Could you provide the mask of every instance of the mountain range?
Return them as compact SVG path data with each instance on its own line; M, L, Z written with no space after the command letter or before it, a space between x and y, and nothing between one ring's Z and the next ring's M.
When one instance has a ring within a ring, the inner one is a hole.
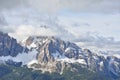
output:
M27 68L29 68L35 70L40 70L44 73L47 71L51 73L55 72L58 73L63 74L64 70L64 69L68 69L73 72L77 72L79 71L79 67L87 69L88 71L92 71L93 72L98 73L103 76L107 76L111 78L113 80L118 80L116 79L120 78L120 58L116 56L110 55L106 55L102 52L94 52L88 49L84 49L72 42L68 41L61 40L60 38L57 38L53 36L31 36L26 39L26 40L19 43L18 44L17 40L12 37L11 37L6 33L0 32L0 64L9 65L20 67L27 66Z

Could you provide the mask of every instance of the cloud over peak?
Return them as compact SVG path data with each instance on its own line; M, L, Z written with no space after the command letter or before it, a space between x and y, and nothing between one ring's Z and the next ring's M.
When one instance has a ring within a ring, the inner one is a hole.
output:
M59 37L65 40L78 42L82 43L83 46L88 47L86 46L93 47L102 48L109 49L107 48L114 49L119 49L120 41L119 33L120 31L120 4L120 0L0 0L0 31L6 32L18 39L21 40L31 35L41 35L54 36ZM102 33L101 34L101 36L97 34L93 33L95 35L91 35L91 31L92 32ZM118 39L118 41L115 40ZM88 34L89 31L90 33ZM108 37L111 36L113 37Z

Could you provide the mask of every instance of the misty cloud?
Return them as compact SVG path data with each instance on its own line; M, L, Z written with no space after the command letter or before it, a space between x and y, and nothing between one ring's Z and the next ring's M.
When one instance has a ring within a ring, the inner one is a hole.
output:
M120 12L120 4L119 6L120 0L0 0L0 7L1 11L3 9L10 9L19 8L17 9L22 8L29 8L39 11L48 12L52 13L50 12L59 12L61 10L67 9L72 11L79 12L91 12L106 13L106 12L109 13Z
M4 26L4 25L0 27L0 31L7 33L8 33L12 36L18 39L19 40L25 39L26 37L30 36L34 35L32 36L36 35L41 36L39 35L44 36L53 36L60 37L65 40L71 40L71 37L74 37L74 35L66 29L63 27L66 27L60 24L59 23L59 19L57 17L53 16L52 17L50 16L43 16L45 17L37 16L37 19L36 16L35 16L28 15L28 16L25 21L24 18L20 15L16 13L14 15L9 13L9 17L7 13L5 16L8 16L6 18L9 24L8 26ZM64 37L63 35L64 33Z
M6 19L5 18L3 14L0 14L0 26L7 25Z
M20 40L22 40L31 35L39 35L54 36L59 37L65 40L70 41L77 42L81 43L81 46L86 47L91 47L103 49L119 49L120 45L120 39L119 35L120 29L120 21L119 23L120 15L120 0L0 0L0 31L5 32L14 37ZM101 33L101 35L92 33L86 33L88 32L96 32ZM108 37L108 36L112 36L113 37ZM118 38L118 41L115 40Z
M120 41L116 41L113 37L105 37L98 34L93 33L89 32L83 36L79 36L79 38L74 41L79 44L79 43L84 45L80 45L82 46L86 46L90 48L95 47L98 49L101 49L105 50L103 49L112 50L119 50L120 46Z

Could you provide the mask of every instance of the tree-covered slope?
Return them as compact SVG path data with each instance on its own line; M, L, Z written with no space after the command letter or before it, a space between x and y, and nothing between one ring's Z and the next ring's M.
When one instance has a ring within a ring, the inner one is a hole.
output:
M80 68L78 68L78 71L71 71L68 67L66 70L65 68L63 73L62 75L58 73L51 73L47 72L43 73L40 71L36 71L28 68L24 66L25 67L19 67L4 65L0 65L0 80L114 80L112 79L111 78L100 75L97 73L92 72L86 69L82 68L79 66L73 65ZM116 80L120 80L120 79L116 79Z

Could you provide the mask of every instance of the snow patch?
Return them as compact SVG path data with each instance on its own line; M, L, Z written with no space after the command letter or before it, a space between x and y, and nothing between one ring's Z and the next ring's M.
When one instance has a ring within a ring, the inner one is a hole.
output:
M38 46L33 42L34 43L30 43L32 44L26 47L29 49L34 48Z
M16 56L17 57L8 56L4 56L0 57L0 61L3 61L12 60L16 62L22 62L23 64L24 65L25 65L32 61L32 60L36 60L37 52L38 51L34 50L28 53L21 53Z
M100 70L102 71L104 69L102 69L104 65L102 60L99 64L100 66Z
M71 47L67 47L69 48L66 48L65 52L72 50L76 50L75 49Z
M86 64L85 60L83 59L73 59L65 58L63 59L56 59L59 61L71 63L77 63Z
M38 61L36 59L31 61L27 64L28 68L31 68L31 65L36 63L37 65L38 63Z
M52 53L52 56L56 59L62 59L67 57L63 54L60 54L57 50L56 53Z
M112 55L120 59L120 54L116 54Z

